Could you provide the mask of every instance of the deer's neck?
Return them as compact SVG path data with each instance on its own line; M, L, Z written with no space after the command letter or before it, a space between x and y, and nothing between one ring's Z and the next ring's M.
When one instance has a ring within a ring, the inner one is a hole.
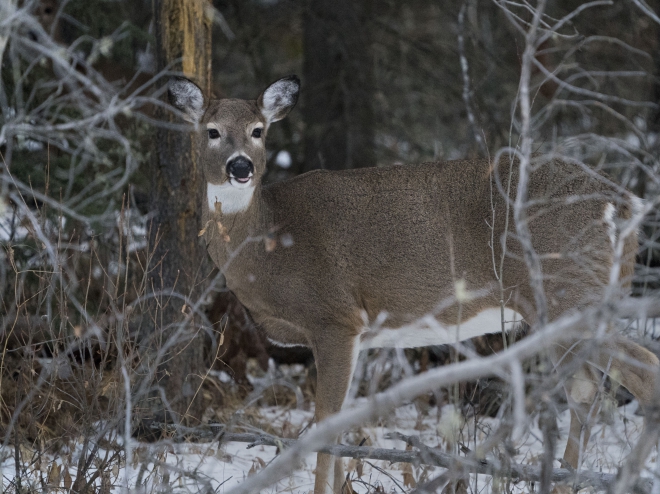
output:
M247 212L252 204L255 194L261 188L259 183L243 187L237 187L228 182L218 185L207 182L207 187L206 196L209 210L217 212L223 216L230 216Z
M263 250L263 237L269 230L271 216L267 204L264 199L261 184L257 184L251 189L232 189L228 186L209 186L207 191L208 205L205 209L204 221L205 225L204 233L210 255L218 266L222 269L235 261L241 252L245 253L249 252L253 255ZM256 243L261 245L261 249L253 249Z

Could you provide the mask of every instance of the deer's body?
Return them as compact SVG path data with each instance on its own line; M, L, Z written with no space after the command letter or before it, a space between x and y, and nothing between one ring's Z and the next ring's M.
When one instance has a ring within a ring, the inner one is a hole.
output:
M206 234L212 259L224 269L228 287L232 289L271 339L282 344L312 345L317 320L358 337L360 349L375 347L409 347L450 343L462 340L500 330L500 293L492 258L499 264L506 206L490 173L490 164L484 160L361 169L337 172L317 171L255 191L249 209L234 215L218 216L230 241L223 240L212 220ZM576 166L555 162L535 173L530 195L548 200L576 193L600 195L588 205L583 200L559 214L552 208L530 223L539 254L559 254L568 247L565 242L579 233L592 238L581 247L595 246L578 258L560 260L566 272L560 282L550 283L559 298L570 297L570 304L583 303L608 281L608 253L594 247L609 242L610 225L604 216L611 203L601 196L608 188L595 180L579 183ZM507 319L529 317L533 299L526 284L526 264L513 258L519 249L514 239L509 239L504 271L505 298L508 303ZM463 280L468 290L487 290L491 293L463 301L459 317L457 303L451 303L458 280ZM445 329L396 331L396 329L431 313ZM599 275L574 291L569 280L582 271L579 264L590 262ZM263 240L242 244L249 237L256 239L268 234L278 244L271 250L265 249ZM367 331L367 326L386 313L382 331ZM542 235L549 222L554 223L561 235ZM205 208L209 220L217 219L214 209ZM552 168L555 178L547 176ZM496 212L493 232L493 208Z
M203 166L208 182L204 204L205 237L212 258L225 274L227 284L273 342L312 347L318 371L316 414L319 421L342 408L360 349L386 346L411 347L452 342L502 330L501 299L506 307L504 319L535 323L534 297L519 242L514 235L512 206L507 207L505 190L516 191L518 166L502 159L497 167L484 159L334 172L315 171L282 183L263 187L260 180L265 168L264 136L270 123L284 117L297 100L298 80L290 77L272 84L256 101L224 100L207 103L191 81L175 80L169 89L174 102L190 119L206 127L198 137ZM529 184L529 227L534 248L541 257L545 292L550 320L593 303L604 294L613 268L619 224L632 216L636 198L576 164L536 160ZM604 352L590 358L565 385L572 409L570 438L564 457L571 466L577 467L581 433L586 442L590 432L587 424L602 370L610 370L644 404L650 402L658 361L650 352L627 340L612 337L606 350L625 353L626 359ZM342 483L341 462L319 453L315 492L339 491ZM563 367L570 364L589 328L579 328L574 337L549 351L555 362ZM625 240L620 271L620 288L629 287L637 244L635 234ZM499 262L506 247L502 270ZM423 324L409 325L423 317ZM501 272L503 291L497 280Z
M267 253L263 241L243 247L225 271L228 286L243 300L254 319L273 340L284 343L310 345L313 337L309 330L311 319L347 329L357 337L368 322L372 322L384 311L388 312L387 326L393 328L409 323L430 312L443 300L453 295L452 273L444 234L453 230L461 237L459 231L471 226L478 227L480 240L457 245L456 272L482 279L481 267L466 265L467 249L488 251L489 232L486 223L472 225L459 213L447 219L442 212L444 197L462 195L458 186L442 186L442 165L427 165L337 172L315 171L286 182L263 188L254 198L251 211L245 212L254 222L241 223L241 229L248 225L255 236L271 231L279 242L275 249ZM223 223L231 240L228 246L219 241L210 245L209 250L215 262L221 266L249 232L234 235L234 225ZM446 325L456 324L456 315L445 314L440 317ZM430 173L438 186L434 189L423 186ZM483 204L466 204L466 208L487 206ZM248 286L243 281L249 277L254 281Z

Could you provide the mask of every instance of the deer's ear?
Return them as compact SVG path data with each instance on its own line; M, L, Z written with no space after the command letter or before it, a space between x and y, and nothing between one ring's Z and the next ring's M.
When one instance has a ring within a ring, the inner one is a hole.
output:
M201 89L194 82L182 77L171 78L169 83L168 92L169 98L171 105L183 112L186 120L192 123L198 123L201 119L205 110L205 100Z
M258 106L262 114L266 119L268 124L283 119L291 110L297 102L300 88L300 81L297 76L293 75L288 77L280 79L269 86L259 97L257 101Z

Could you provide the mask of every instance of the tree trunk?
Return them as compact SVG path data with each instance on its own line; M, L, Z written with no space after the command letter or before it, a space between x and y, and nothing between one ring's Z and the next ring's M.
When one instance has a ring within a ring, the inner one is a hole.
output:
M660 47L660 27L656 23L655 28L655 50L652 51L652 55L654 76L652 80L651 97L651 102L660 105L660 55L659 51ZM650 111L649 120L649 131L657 133L660 133L660 108L655 108ZM660 0L655 3L655 12L660 6Z
M302 171L317 169L342 169L375 166L374 141L374 120L372 104L372 96L374 85L373 56L368 26L372 15L372 0L309 0L305 9L304 17L303 116L305 124L305 159Z
M201 419L203 411L199 389L204 373L204 357L205 335L199 331L195 320L191 321L182 333L179 325L199 296L211 268L205 249L198 240L201 220L203 180L201 167L194 146L192 133L161 129L157 131L152 161L151 211L157 211L150 230L150 244L154 252L149 290L163 293L157 296L151 310L151 330L161 346L178 331L176 342L157 371L157 385L164 390L167 402L162 402L162 410L167 418L193 423ZM201 87L205 94L209 95L211 68L211 19L205 9L208 5L206 0L153 0L158 69L179 70ZM175 121L170 112L161 112L161 119ZM184 299L168 296L170 290L182 295Z

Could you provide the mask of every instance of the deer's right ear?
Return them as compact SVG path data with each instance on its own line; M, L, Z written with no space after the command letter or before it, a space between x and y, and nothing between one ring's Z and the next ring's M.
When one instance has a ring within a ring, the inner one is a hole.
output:
M184 113L184 118L191 123L198 123L201 119L204 113L205 105L205 100L201 89L194 82L182 77L171 78L169 85L168 92L170 104Z

